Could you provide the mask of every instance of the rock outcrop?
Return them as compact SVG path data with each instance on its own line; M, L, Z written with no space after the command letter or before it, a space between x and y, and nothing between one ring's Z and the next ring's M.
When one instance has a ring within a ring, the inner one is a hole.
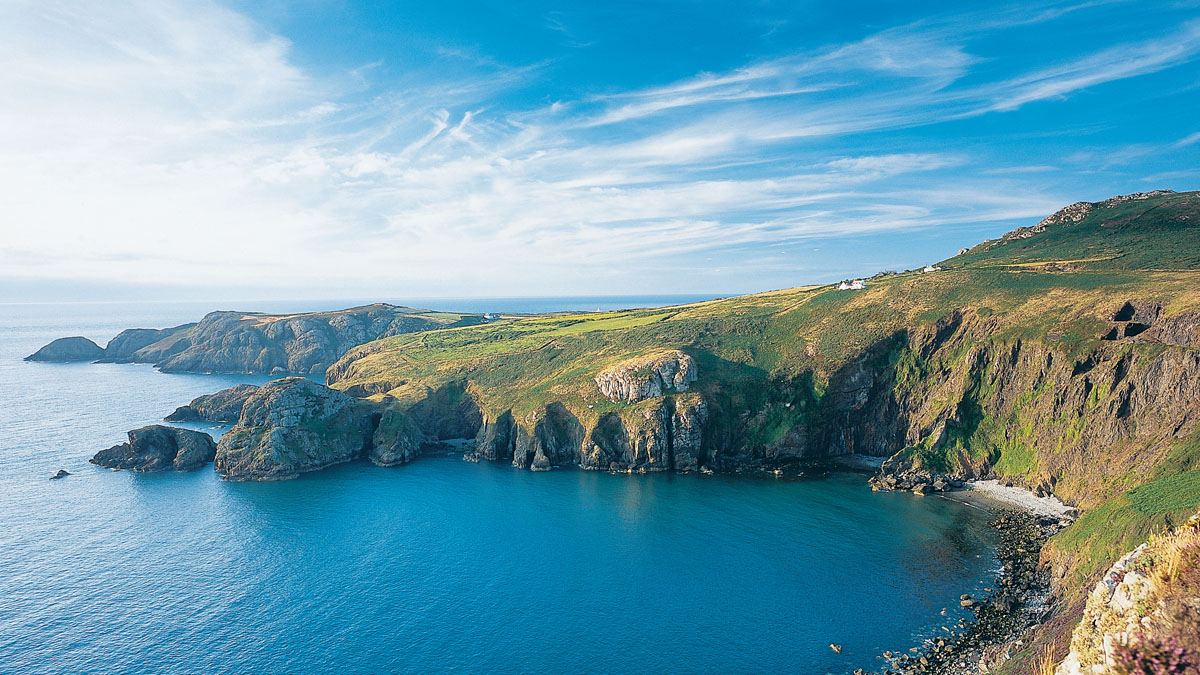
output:
M216 445L210 436L201 432L158 425L151 425L128 432L128 441L97 453L90 461L95 464L112 469L126 469L143 472L161 471L171 469L186 471L197 469L214 459Z
M215 468L223 477L238 480L276 480L296 477L301 474L367 456L373 446L373 437L380 420L379 407L301 377L290 377L266 383L245 401L238 423L223 436L217 446Z
M700 394L688 393L674 395L643 402L618 412L605 413L586 424L561 403L551 403L543 409L516 419L511 411L505 411L492 420L484 420L475 437L474 457L497 461L509 461L516 467L539 471L561 466L578 466L585 469L643 473L662 471L694 471L709 463L703 448L703 434L708 414L707 407Z
M1058 675L1114 675L1118 673L1191 673L1200 667L1200 522L1194 517L1178 529L1160 535L1122 557L1107 571L1088 596L1082 618L1072 633L1069 653L1054 671Z
M282 315L222 311L209 313L199 322L162 329L129 329L121 332L102 349L86 338L66 338L54 341L28 359L49 361L90 360L123 363L152 363L165 372L292 374L320 374L351 348L373 340L399 334L440 328L458 322L472 323L482 320L473 315L450 315L379 303L340 311Z
M675 391L684 392L697 380L697 368L694 358L678 350L672 350L626 360L605 369L593 379L600 392L610 400L633 402L641 401Z
M240 384L212 394L200 396L194 399L187 405L178 407L175 411L165 417L163 421L176 422L235 422L239 419L246 400L260 388L256 385Z
M47 362L64 362L93 361L103 356L104 350L91 340L80 336L56 339L25 358L24 361Z

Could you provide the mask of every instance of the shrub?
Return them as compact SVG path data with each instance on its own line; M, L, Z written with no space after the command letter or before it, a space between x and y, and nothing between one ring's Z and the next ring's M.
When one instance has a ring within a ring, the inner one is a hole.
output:
M1173 636L1163 639L1144 636L1137 636L1125 643L1117 645L1114 650L1114 671L1120 675L1185 675L1197 673L1197 662L1192 654Z

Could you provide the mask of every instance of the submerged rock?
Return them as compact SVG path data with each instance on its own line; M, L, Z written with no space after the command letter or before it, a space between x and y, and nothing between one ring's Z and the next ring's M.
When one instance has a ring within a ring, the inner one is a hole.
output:
M246 400L260 388L255 385L241 384L210 394L197 397L189 404L178 408L163 420L167 421L182 422L193 421L216 422L235 422L239 419Z
M224 477L237 480L275 480L293 478L300 474L366 456L372 448L372 438L381 417L377 406L303 378L293 377L269 382L251 394L244 404L238 423L222 437L217 447L215 468Z
M92 361L102 358L105 350L89 339L81 336L75 336L56 339L25 358L26 361L45 362L65 362Z
M128 441L97 453L90 461L95 464L108 468L148 472L172 469L183 471L194 470L213 460L217 446L209 435L201 432L159 425L151 425L128 432Z

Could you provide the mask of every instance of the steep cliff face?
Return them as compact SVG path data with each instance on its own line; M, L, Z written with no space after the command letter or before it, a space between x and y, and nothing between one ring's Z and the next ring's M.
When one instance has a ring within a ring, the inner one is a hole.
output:
M1137 467L1153 465L1178 440L1194 432L1200 419L1200 352L1192 348L1197 336L1180 328L1196 324L1199 315L1186 313L1095 349L1082 350L1043 339L1008 339L998 334L996 323L971 312L955 312L932 326L908 331L877 347L872 356L855 363L829 388L840 395L830 403L834 415L825 446L832 452L857 451L882 456L900 453L890 461L893 468L911 467L976 476L993 472L1021 478L1028 486L1053 492L1086 507L1122 489L1121 480Z
M240 480L275 480L293 478L301 474L366 456L371 451L373 438L380 420L378 407L302 378L294 377L274 381L262 386L246 400L237 424L221 437L216 450L215 468L223 477Z
M574 465L585 469L636 472L694 471L709 464L703 449L703 436L707 415L707 406L698 394L678 394L649 400L618 410L580 418L560 402L516 419L511 410L505 410L492 419L484 419L475 438L475 455L493 461L510 461L515 467L546 471L552 467Z
M697 379L697 366L694 358L677 349L626 360L605 369L594 378L597 387L602 394L613 401L635 402L657 397L672 391L685 392Z
M1124 673L1200 673L1200 523L1194 515L1190 521L1143 544L1117 561L1102 577L1088 596L1082 618L1071 634L1069 652L1054 670L1056 675L1102 675Z

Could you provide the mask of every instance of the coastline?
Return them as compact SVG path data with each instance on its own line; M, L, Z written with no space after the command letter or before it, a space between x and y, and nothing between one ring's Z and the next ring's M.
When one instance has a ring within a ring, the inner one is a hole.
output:
M1040 567L1041 551L1047 540L1076 518L1078 511L1051 495L1040 497L1030 490L991 479L964 482L962 489L937 492L938 496L995 513L992 525L1001 536L995 554L1002 566L986 597L961 596L962 606L971 608L976 615L947 629L947 636L927 640L903 653L883 653L888 666L875 672L885 675L917 673L932 675L978 675L993 671L1023 647L1023 636L1050 617L1051 590L1049 576Z
M947 495L965 493L981 503L1024 510L1036 515L1062 519L1067 518L1074 519L1078 514L1078 510L1064 503L1053 495L1040 497L1028 489L1014 485L1006 485L996 479L969 481L965 483L966 490L958 493L946 493Z

